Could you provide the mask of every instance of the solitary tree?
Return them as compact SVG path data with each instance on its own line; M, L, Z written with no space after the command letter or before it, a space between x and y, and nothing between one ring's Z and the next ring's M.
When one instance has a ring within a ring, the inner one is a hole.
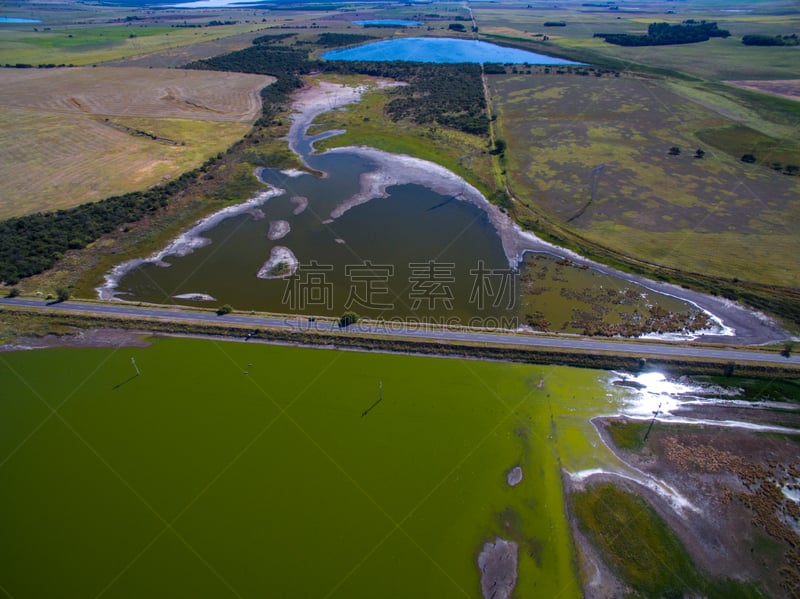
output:
M497 138L494 143L495 147L494 153L501 155L505 152L507 145L506 141L503 139Z
M339 328L345 328L356 323L359 319L359 315L352 311L347 311L343 313L339 320Z
M216 313L218 316L222 316L230 313L234 310L230 304L224 304L217 309Z
M695 153L694 157L697 159L701 159L704 158L705 154L705 151L701 149L698 148Z
M67 301L70 297L70 293L68 289L63 287L56 288L56 302L63 302Z
M741 161L750 164L752 164L756 162L756 158L753 154L747 153L749 154L745 154L741 157Z
M668 153L675 156L679 155L681 152L680 147L676 146L674 146L670 148Z

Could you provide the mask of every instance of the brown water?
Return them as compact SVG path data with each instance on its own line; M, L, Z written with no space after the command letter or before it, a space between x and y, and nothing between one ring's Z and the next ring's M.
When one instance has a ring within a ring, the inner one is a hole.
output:
M333 222L329 222L332 209L360 190L359 176L374 167L367 160L346 153L312 157L311 165L330 174L325 178L308 175L293 177L269 168L261 173L262 180L287 192L262 204L263 220L244 213L227 219L203 235L212 242L184 257L167 256L168 268L146 262L121 279L117 292L125 299L198 305L194 301L174 299L177 294L204 293L237 309L325 315L341 314L347 307L365 316L451 320L466 323L475 318L513 318L517 301L516 278L512 276L500 241L482 209L441 195L419 185L398 185L388 189L389 197L376 199L351 209ZM276 280L259 279L255 276L275 246L288 247L301 264L295 276ZM270 221L287 220L292 230L282 239L271 241L267 235ZM308 207L298 215L290 198L300 196L308 199Z

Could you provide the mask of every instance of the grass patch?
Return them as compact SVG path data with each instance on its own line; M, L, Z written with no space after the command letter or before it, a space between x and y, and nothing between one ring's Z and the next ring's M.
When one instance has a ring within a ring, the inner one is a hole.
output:
M331 129L345 129L345 133L323 140L314 145L321 151L328 148L355 145L364 145L399 154L405 154L437 163L459 175L489 196L495 188L488 143L485 138L438 126L418 125L404 121L398 123L389 118L384 111L386 105L391 99L391 90L374 90L365 94L360 102L345 107L341 110L327 113L318 117L311 132L316 133Z
M581 77L551 70L550 74L491 76L491 88L498 115L498 135L507 140L507 176L512 193L542 221L544 230L550 225L624 256L631 256L646 263L708 276L795 288L800 280L800 272L790 258L800 251L797 237L787 224L800 218L795 198L800 190L800 180L757 165L748 165L706 144L699 132L737 126L735 120L710 108L710 99L695 103L658 82L630 76ZM746 105L741 110L750 120L757 117ZM702 160L694 157L696 148L706 151ZM679 155L668 154L673 145L682 149ZM592 168L604 166L602 174L593 173ZM517 215L524 215L524 207L517 207ZM716 252L706 251L712 244Z
M720 28L730 30L732 36L727 39L714 38L703 43L654 47L623 48L592 37L597 33L645 33L649 24L655 22L679 23L688 16L664 14L664 6L649 8L645 6L635 12L609 11L604 7L592 9L577 5L545 9L533 6L528 8L482 6L473 8L473 13L482 33L500 34L508 38L529 41L536 35L547 35L549 40L537 44L541 49L567 53L582 61L625 69L646 69L710 80L749 79L791 79L800 77L800 72L794 52L786 52L787 48L758 48L741 44L741 36L747 34L766 34L791 33L797 30L799 21L795 7L788 0L757 7L745 14L724 13L706 3L707 15L700 6L691 15L692 19L717 21ZM546 21L564 21L566 26L557 28L543 27Z
M719 581L708 580L696 568L680 541L651 506L643 499L609 484L597 484L585 491L573 493L570 498L571 507L577 517L579 526L601 552L610 567L640 597L683 597L687 593L701 593L710 598L756 598L764 596L753 586L729 580Z
M800 379L777 378L764 380L739 377L693 377L700 382L741 389L741 393L735 396L736 400L757 401L770 401L796 403L800 403Z
M566 260L560 260L541 254L527 254L520 265L520 279L521 300L518 310L521 320L536 330L610 336L633 336L652 331L666 333L708 328L707 317L691 305L676 298L652 292L645 288L600 273L592 269L578 267Z
M51 28L51 31L0 31L0 64L28 64L33 65L46 64L83 66L200 43L215 39L264 29L264 25L254 23L208 28L175 28L160 26L137 27L113 26L64 26Z
M725 127L701 130L696 133L700 140L738 159L747 154L753 155L758 164L779 171L783 171L787 165L794 165L797 170L795 174L800 175L800 144L791 139L777 139L744 125L733 125Z
M632 451L638 451L644 447L644 436L649 426L649 422L638 421L623 419L606 420L605 427L615 446L621 449Z

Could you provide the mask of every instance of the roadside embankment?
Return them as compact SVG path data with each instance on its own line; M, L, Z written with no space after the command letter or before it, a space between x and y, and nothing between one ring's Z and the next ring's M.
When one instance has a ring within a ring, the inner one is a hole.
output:
M68 312L56 309L45 311L27 307L4 304L0 309L0 325L6 316L13 316L18 322L27 318L39 322L38 330L50 328L63 331L64 327L129 329L154 334L194 335L246 339L250 342L287 343L350 350L413 353L538 364L562 365L633 372L645 369L656 369L676 374L715 374L748 376L755 377L800 377L800 366L793 363L757 363L744 360L736 361L697 357L641 356L629 350L591 350L544 346L528 346L505 343L494 343L489 340L479 342L454 339L439 340L386 334L362 333L352 330L309 326L295 327L233 322L222 317L212 321L201 320L199 316L209 312L198 310L198 319L177 321L155 316L140 316Z

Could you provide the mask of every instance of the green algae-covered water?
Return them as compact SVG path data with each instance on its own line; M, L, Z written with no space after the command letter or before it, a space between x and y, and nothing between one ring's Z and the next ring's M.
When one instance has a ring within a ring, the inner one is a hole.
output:
M0 486L0 529L5 540L0 551L0 582L13 597L173 597L177 596L480 597L480 574L475 560L484 543L499 537L516 541L519 547L518 597L581 597L569 532L563 509L561 467L573 470L606 465L612 460L588 421L592 415L617 411L620 398L604 384L607 374L588 370L178 339L158 339L148 348L49 350L0 354ZM510 488L505 476L514 466L522 466L523 482Z

